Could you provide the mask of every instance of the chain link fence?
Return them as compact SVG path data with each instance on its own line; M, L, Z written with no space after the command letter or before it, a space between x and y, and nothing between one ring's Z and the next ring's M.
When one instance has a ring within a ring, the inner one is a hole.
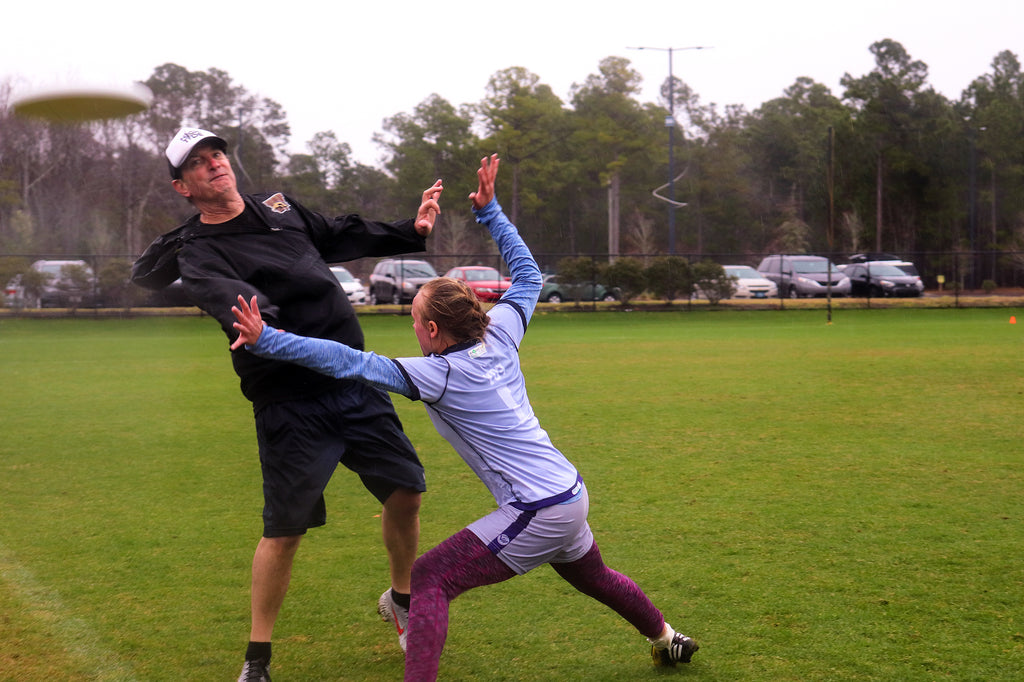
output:
M4 284L0 307L10 310L65 309L73 312L83 308L133 308L189 306L179 287L173 286L157 293L132 285L129 280L133 256L109 255L0 254L0 283ZM990 294L1024 289L1024 252L1006 251L944 252L922 251L902 254L897 259L913 263L925 286L925 295L961 295ZM664 254L631 254L610 258L606 255L538 253L534 255L545 273L554 274L570 259L590 258L594 263L592 287L596 288L607 283L598 281L603 266L622 258L630 258L647 267L663 258ZM405 258L429 261L441 276L452 268L471 265L492 267L507 276L507 268L496 253L476 254L427 254L408 254ZM709 261L724 265L748 265L756 269L767 254L705 254L684 253L676 255L692 264ZM369 290L376 258L364 258L342 264ZM838 267L851 261L849 254L818 254L827 257ZM651 293L638 295L638 300L651 299ZM868 254L881 260L889 254Z

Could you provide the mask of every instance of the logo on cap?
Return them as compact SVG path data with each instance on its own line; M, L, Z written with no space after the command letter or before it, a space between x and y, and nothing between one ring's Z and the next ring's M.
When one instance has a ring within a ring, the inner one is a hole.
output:
M192 139L203 137L206 132L201 130L195 129L190 129L188 130L183 130L180 138L179 138L182 143L186 143Z

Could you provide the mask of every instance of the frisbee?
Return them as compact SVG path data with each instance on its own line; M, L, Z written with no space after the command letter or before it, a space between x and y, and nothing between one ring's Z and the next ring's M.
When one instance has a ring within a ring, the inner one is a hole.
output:
M152 102L153 96L149 88L140 82L136 82L126 87L95 87L83 86L38 90L13 99L10 106L12 113L18 116L62 123L82 122L126 117L146 110Z

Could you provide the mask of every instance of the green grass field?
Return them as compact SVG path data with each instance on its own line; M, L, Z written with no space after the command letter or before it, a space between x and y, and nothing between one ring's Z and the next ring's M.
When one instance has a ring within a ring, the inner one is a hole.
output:
M523 365L540 421L587 479L592 501L591 522L607 563L635 578L676 627L703 645L691 664L670 670L651 668L643 639L608 609L572 591L547 567L503 584L470 592L456 600L440 675L446 680L1018 680L1024 670L1024 376L1024 325L1007 324L1013 309L912 310L837 310L828 326L823 310L537 314L522 349ZM248 565L260 530L261 497L250 406L239 394L222 333L209 318L0 320L0 681L227 680L237 677L248 632ZM341 469L328 490L328 525L306 537L275 635L274 680L400 680L403 659L392 632L375 615L376 598L388 583L376 505L354 477ZM421 406L398 397L395 404L427 468L421 549L425 550L492 508L493 499L433 430ZM391 356L417 352L409 317L365 316L368 347Z

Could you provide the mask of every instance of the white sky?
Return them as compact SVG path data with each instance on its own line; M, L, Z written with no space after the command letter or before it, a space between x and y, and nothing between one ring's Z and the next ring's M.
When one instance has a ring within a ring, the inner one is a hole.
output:
M171 61L193 71L221 68L247 90L281 103L292 127L291 152L306 151L304 143L318 131L333 130L361 162L376 165L380 152L370 139L388 116L410 111L433 92L455 105L482 100L489 76L507 67L524 66L567 102L572 84L583 82L606 56L624 56L644 78L642 101L657 102L659 86L668 75L668 47L708 46L713 49L673 51L673 74L690 85L705 104L744 104L750 110L781 94L798 76L809 76L841 96L840 80L845 73L861 77L875 66L868 46L887 37L900 42L912 57L929 65L929 83L952 100L975 78L991 71L992 58L1005 49L1024 59L1024 2L1017 0L858 0L844 4L813 0L631 0L615 3L548 0L410 2L406 0L271 3L264 0L223 0L218 3L182 4L111 0L86 3L46 0L14 0L4 9L4 35L0 42L0 80L10 80L15 94L28 88L67 83L145 81L159 65ZM635 51L632 46L658 47L659 51Z

